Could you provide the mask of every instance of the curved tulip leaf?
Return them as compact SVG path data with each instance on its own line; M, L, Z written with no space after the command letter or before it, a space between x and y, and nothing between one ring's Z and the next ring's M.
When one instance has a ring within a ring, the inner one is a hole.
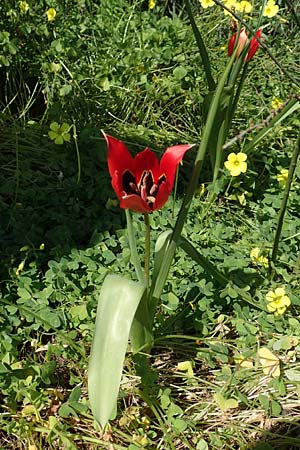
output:
M169 243L172 234L172 230L170 229L161 233L158 237L155 244L154 266L154 268L152 277L154 284L155 282L157 277L159 273L161 266L163 263L165 252Z
M166 230L159 235L155 244L154 265L152 279L152 284L150 293L149 298L149 314L153 317L155 313L156 307L157 302L153 299L152 294L155 289L156 284L159 280L162 267L164 263L165 254L171 239L172 234L172 230Z
M116 275L108 275L105 280L102 286L98 302L97 314L93 341L88 372L88 389L91 408L95 419L103 427L104 427L116 408L118 394L122 371L128 340L130 330L134 316L145 289L145 284L126 279Z

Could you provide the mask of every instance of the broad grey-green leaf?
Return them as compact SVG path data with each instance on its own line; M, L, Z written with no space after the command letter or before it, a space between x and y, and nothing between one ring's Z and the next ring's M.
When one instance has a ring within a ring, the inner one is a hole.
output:
M136 310L145 290L144 284L139 282L135 282L116 275L108 275L104 281L99 297L94 335L89 365L88 376L88 383L89 397L92 411L95 419L103 428L116 408L116 405L124 360L131 326Z

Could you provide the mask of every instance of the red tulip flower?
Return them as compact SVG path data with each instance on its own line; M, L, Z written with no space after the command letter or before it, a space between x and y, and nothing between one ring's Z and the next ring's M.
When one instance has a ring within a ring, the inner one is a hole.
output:
M246 62L250 60L254 55L258 49L260 44L259 43L256 38L256 37L261 38L262 31L258 30L255 34L257 36L251 39L248 52L245 59ZM239 34L237 46L236 60L238 58L244 48L248 43L248 35L245 29L246 28L242 28ZM232 37L230 39L228 45L228 56L232 56L234 50L235 44L237 37L237 33L234 33Z
M167 148L159 162L155 154L148 147L134 157L132 157L124 143L111 136L104 134L108 147L108 166L113 188L120 201L120 207L130 209L137 212L148 213L161 208L166 202L173 188L176 171L178 165L183 158L186 151L190 149L193 145L179 145Z

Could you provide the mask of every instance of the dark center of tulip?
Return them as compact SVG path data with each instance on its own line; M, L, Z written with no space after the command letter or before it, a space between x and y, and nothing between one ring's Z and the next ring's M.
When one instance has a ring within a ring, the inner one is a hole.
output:
M146 169L143 173L138 184L135 178L131 172L127 170L123 174L122 181L122 185L123 189L127 195L138 195L152 208L161 183L166 181L166 178L164 174L160 176L157 184L155 184L153 176L152 171Z

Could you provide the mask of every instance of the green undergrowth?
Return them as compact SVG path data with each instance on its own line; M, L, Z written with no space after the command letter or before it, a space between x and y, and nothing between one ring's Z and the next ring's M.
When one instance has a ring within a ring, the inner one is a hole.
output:
M111 272L134 278L125 226L124 213L118 207L107 170L106 149L100 128L124 140L133 152L148 146L158 154L171 144L201 141L206 90L201 62L187 16L178 2L158 2L157 9L148 10L147 2L107 1L73 1L61 2L29 2L30 10L22 13L18 2L6 2L0 8L1 81L0 198L0 449L32 450L69 449L180 450L237 449L274 450L299 448L299 361L300 357L299 284L300 169L297 165L281 236L276 267L270 267L270 258L283 191L277 175L288 167L299 129L299 117L292 115L272 131L248 156L246 174L231 178L224 168L218 182L212 187L210 161L204 163L200 181L183 234L201 254L203 260L192 260L182 248L178 249L155 322L155 345L148 365L142 355L126 357L117 413L103 434L93 421L87 395L87 369L99 292L105 276ZM283 101L298 94L297 88L272 59L260 49L251 65L230 138L269 117L275 96ZM299 79L299 35L291 13L282 1L280 19L269 21L264 30L266 44L292 76ZM222 73L227 61L226 44L231 33L229 20L216 9L202 10L196 1L192 7L211 54L214 77ZM174 224L190 174L195 150L190 150L180 170L176 192L163 209L151 214L152 246L160 233ZM266 293L283 286L292 303L283 315L277 316L267 311ZM69 124L70 139L57 146L48 135L52 122ZM138 240L138 250L142 257L144 236L142 216L134 214L134 225ZM226 151L241 151L256 133L249 131L242 140L236 139ZM48 22L45 13L50 6L58 9L55 22ZM268 365L259 352L267 348L273 355ZM211 204L208 200L211 190L218 198ZM260 259L252 256L254 248L259 248Z

